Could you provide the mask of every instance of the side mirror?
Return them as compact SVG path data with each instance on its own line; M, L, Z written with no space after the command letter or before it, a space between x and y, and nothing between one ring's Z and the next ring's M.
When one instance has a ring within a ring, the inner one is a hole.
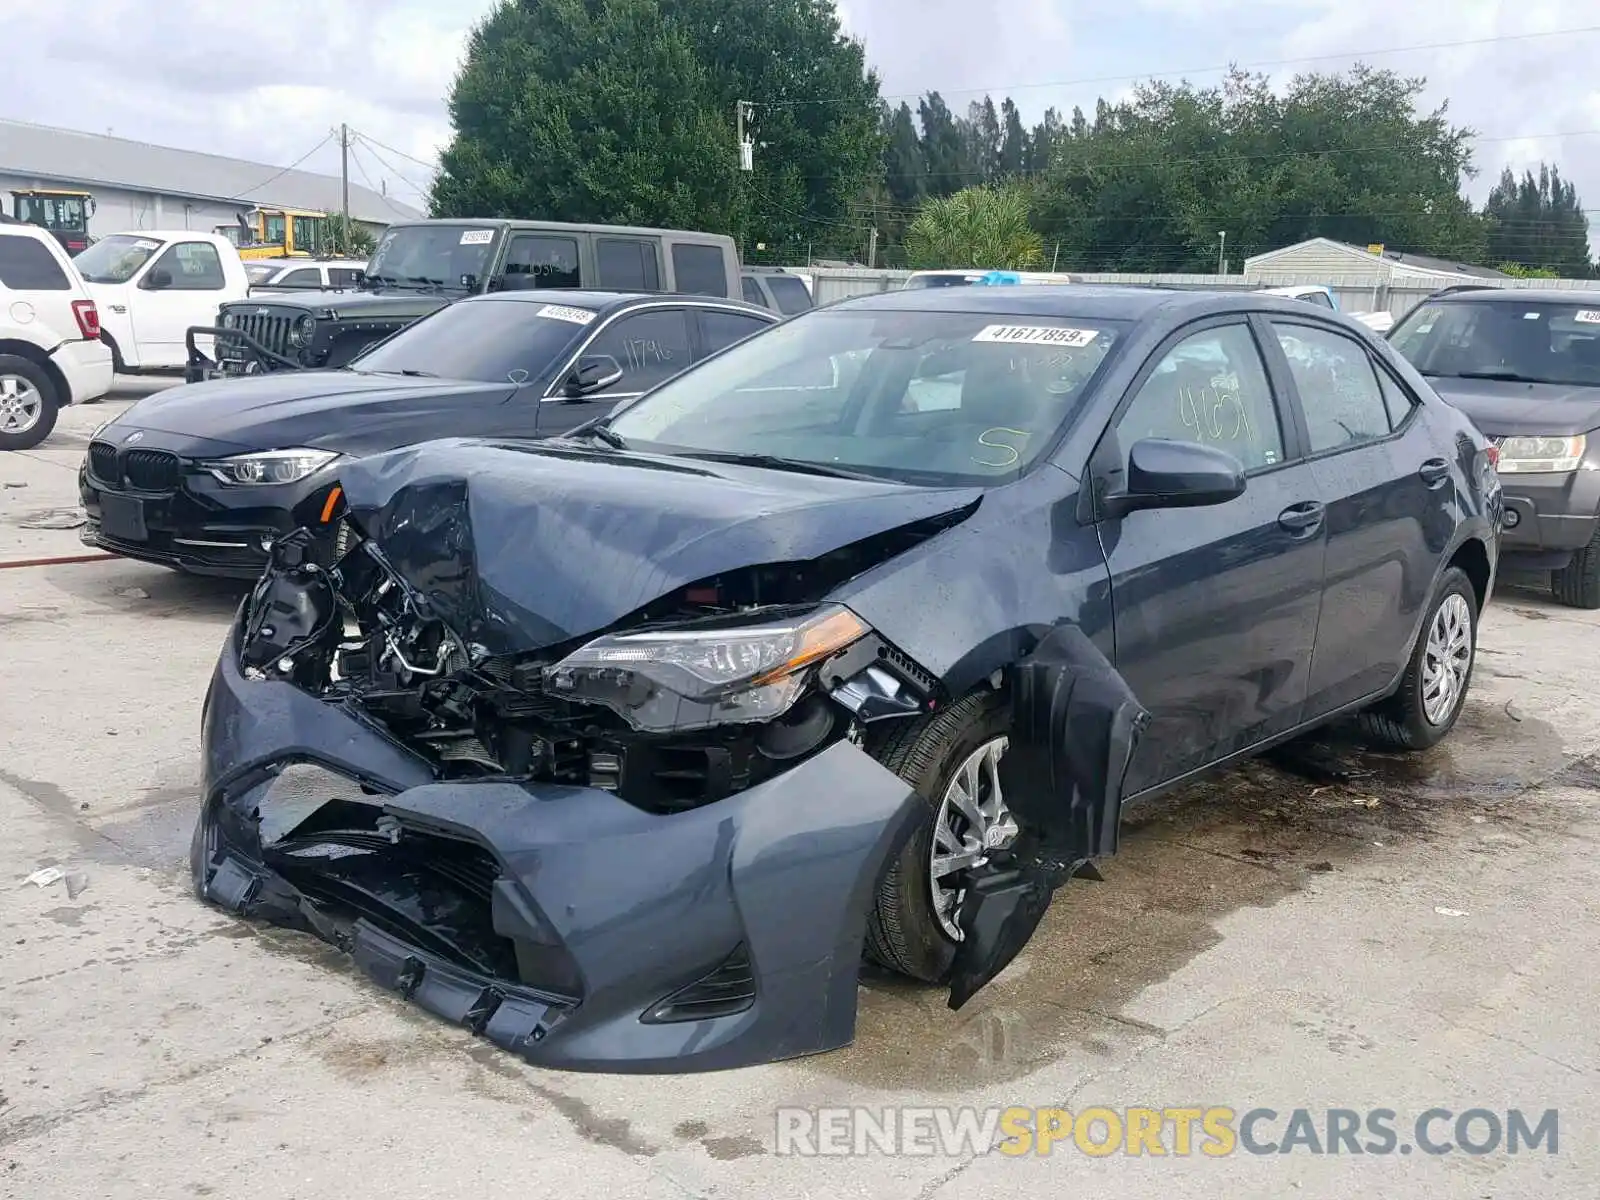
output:
M1244 467L1233 455L1214 447L1174 440L1150 438L1135 442L1130 451L1126 490L1104 496L1100 507L1107 517L1119 517L1145 509L1213 506L1242 496L1246 486Z
M172 287L173 279L171 272L163 268L155 268L148 273L140 286L148 290L160 290Z
M565 382L565 395L570 399L578 399L615 384L623 378L623 369L616 359L608 355L584 355L579 361Z

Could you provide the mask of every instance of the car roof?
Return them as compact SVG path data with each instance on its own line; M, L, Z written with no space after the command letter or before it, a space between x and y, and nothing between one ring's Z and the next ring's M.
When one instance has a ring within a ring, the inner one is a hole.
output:
M594 289L530 289L510 291L501 291L467 297L455 303L473 303L487 301L512 301L526 303L555 304L589 309L602 313L642 302L685 302L695 304L707 304L770 316L770 311L760 306L724 297L685 293L641 292Z
M1469 303L1474 304L1503 302L1590 305L1600 310L1600 290L1574 289L1513 288L1475 288L1445 295L1426 296L1422 303Z
M992 313L998 316L1067 316L1085 319L1138 320L1159 311L1195 316L1209 312L1262 311L1302 312L1304 303L1253 292L1191 290L1076 284L1072 285L1015 286L901 290L849 298L828 306L828 311L855 309L973 313Z

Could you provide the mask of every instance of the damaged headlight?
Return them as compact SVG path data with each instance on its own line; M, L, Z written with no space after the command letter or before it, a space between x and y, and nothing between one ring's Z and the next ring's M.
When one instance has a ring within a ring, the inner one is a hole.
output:
M204 462L202 466L222 483L238 485L289 484L306 479L339 457L336 452L318 449L296 448L250 453Z
M545 671L546 688L556 694L609 707L639 730L657 732L703 728L720 724L766 722L785 713L805 689L811 667L867 635L869 627L849 610L835 605L806 612L752 622L748 617L721 618L678 627L609 635L594 640Z

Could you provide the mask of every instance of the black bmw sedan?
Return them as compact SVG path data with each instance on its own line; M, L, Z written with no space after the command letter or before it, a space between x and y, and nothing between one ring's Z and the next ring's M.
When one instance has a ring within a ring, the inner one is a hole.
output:
M264 567L272 540L300 526L326 524L332 516L336 469L348 458L440 437L463 435L546 437L592 420L711 354L780 320L778 315L741 302L683 296L562 290L510 292L462 300L410 325L340 370L282 373L185 385L148 396L94 432L80 475L80 493L88 519L81 538L94 547L200 574L255 578Z
M229 910L309 930L343 948L379 983L537 1063L570 1068L673 1072L741 1065L836 1047L852 1038L861 953L913 978L947 985L958 1007L1024 947L1058 887L1116 850L1125 806L1347 713L1387 747L1417 750L1445 737L1463 710L1474 662L1478 615L1494 588L1501 497L1488 442L1405 361L1352 321L1287 298L1074 287L936 289L858 298L798 316L703 363L586 430L547 440L448 439L340 464L342 556L334 565L302 561L309 530L282 538L223 649L208 695L203 733L203 800L191 857L198 893Z

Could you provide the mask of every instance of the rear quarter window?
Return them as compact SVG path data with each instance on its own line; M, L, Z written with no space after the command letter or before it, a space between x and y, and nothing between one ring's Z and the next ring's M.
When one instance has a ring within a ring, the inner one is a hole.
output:
M70 291L72 284L66 273L47 247L34 238L12 234L0 235L0 284L11 290L52 291Z
M672 245L671 251L675 288L678 293L707 295L726 298L728 294L727 267L722 250L719 246L685 243Z
M768 278L768 285L777 303L779 312L785 315L792 315L809 310L813 305L811 294L800 279L792 276L773 276Z

